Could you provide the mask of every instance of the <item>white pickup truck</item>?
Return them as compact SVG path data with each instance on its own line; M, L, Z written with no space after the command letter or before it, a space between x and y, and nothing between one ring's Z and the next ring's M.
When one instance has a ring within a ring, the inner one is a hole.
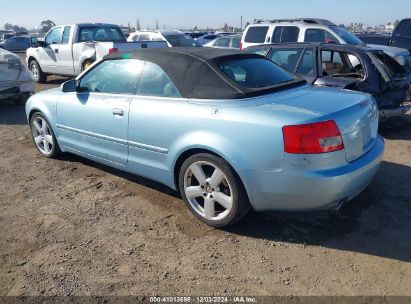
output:
M31 43L31 47L27 49L26 56L27 65L33 74L33 77L36 82L45 82L48 75L76 76L89 67L93 62L97 61L109 53L132 51L141 48L163 48L167 47L167 42L163 41L133 42L127 42L125 37L119 26L110 24L90 23L64 25L53 27L46 35L43 40L37 40L37 38L32 38Z

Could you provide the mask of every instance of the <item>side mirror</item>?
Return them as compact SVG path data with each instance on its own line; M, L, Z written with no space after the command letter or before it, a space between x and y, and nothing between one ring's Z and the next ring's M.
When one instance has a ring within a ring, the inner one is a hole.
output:
M76 92L77 90L77 81L76 79L72 79L65 82L61 85L61 88L62 92Z
M38 48L39 44L38 38L36 37L31 37L30 40L30 46L34 48Z

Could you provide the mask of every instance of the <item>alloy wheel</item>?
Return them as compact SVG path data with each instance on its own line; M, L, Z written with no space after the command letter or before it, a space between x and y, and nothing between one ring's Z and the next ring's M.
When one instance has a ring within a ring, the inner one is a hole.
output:
M35 80L38 81L39 77L39 70L36 64L32 63L31 66L31 71Z
M34 140L35 143L38 149L45 155L49 155L53 152L53 148L54 142L52 133L50 129L50 127L47 122L43 117L39 116L38 116L33 119L32 123L32 127L31 127Z
M188 201L192 208L202 217L208 220L220 220L224 218L229 214L233 204L233 194L232 187L223 171L216 165L206 161L197 161L190 165L186 171L184 177L184 191Z

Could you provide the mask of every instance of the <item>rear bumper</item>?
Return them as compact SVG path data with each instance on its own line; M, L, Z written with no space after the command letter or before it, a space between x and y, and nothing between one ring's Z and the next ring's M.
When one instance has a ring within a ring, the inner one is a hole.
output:
M360 158L343 166L324 170L307 170L303 167L299 168L284 168L281 170L273 172L242 172L245 177L243 179L252 207L257 211L279 210L290 211L297 211L323 209L337 209L343 203L350 200L360 193L371 181L376 173L380 165L384 149L384 140L379 135L374 146L369 152Z

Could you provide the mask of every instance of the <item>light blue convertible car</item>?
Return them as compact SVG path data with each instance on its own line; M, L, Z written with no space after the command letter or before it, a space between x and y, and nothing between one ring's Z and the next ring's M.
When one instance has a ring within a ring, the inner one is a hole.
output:
M155 50L142 50L134 53L109 55L75 79L65 82L62 87L34 94L25 105L36 148L44 157L54 157L60 152L70 152L109 166L152 179L179 191L191 212L206 224L216 227L229 225L241 218L251 208L257 211L272 210L305 210L338 208L341 204L353 198L370 183L380 164L384 148L384 141L378 134L378 112L374 99L369 95L356 92L312 87L261 56L228 50L170 48Z

